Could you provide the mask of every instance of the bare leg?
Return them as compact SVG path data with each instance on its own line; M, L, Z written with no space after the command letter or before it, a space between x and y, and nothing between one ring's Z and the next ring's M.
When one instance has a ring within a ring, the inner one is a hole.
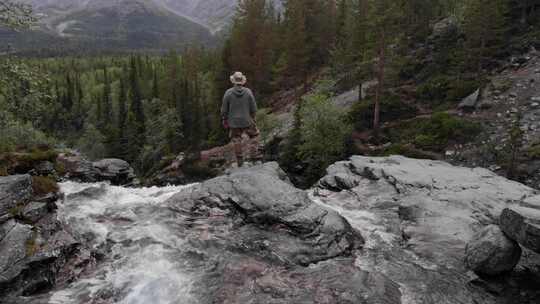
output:
M234 139L233 137L233 142L234 150L236 158L237 163L240 168L243 164L243 150L242 137L235 137Z

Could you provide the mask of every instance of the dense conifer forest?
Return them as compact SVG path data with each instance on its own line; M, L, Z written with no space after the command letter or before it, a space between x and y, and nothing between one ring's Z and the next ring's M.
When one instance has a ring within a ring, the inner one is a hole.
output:
M79 149L92 158L116 157L128 160L141 172L149 172L164 159L182 152L196 152L226 143L228 139L220 124L219 109L223 92L230 86L228 79L232 71L240 70L246 74L262 108L260 118L271 122L282 92L292 92L288 97L296 106L294 128L289 134L280 157L283 166L292 168L299 162L305 162L316 177L326 165L349 154L350 132L374 131L375 138L400 138L404 134L385 134L380 124L411 118L423 113L446 112L482 85L487 74L496 69L502 59L517 51L527 42L538 38L540 2L531 0L459 0L415 1L328 0L284 1L277 7L274 2L262 0L241 0L235 17L221 47L212 49L195 46L149 54L120 51L115 54L92 54L81 56L62 54L48 58L19 56L14 48L0 56L0 129L1 134L0 151L12 151L18 147L46 143L52 145ZM416 125L414 144L425 150L436 151L451 139L466 140L478 127L442 113L431 120ZM350 110L339 109L328 102L333 95L376 79L373 95L354 104ZM4 0L0 20L4 26L22 30L34 21L29 7ZM446 27L442 37L434 37L442 19ZM336 141L329 145L325 141L329 137ZM403 148L394 146L394 152Z

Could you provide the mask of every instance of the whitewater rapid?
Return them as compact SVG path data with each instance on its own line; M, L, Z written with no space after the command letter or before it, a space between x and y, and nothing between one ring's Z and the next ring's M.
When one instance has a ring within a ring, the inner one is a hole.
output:
M181 257L184 240L175 232L170 224L174 216L164 203L171 196L181 191L186 191L191 186L177 186L145 188L127 188L112 186L103 183L89 184L67 182L60 185L65 197L64 201L58 203L58 213L60 218L96 252L103 252L102 257L97 259L96 265L78 280L62 290L54 291L49 300L50 304L116 303L121 304L190 304L196 301L190 295L192 279L188 273Z

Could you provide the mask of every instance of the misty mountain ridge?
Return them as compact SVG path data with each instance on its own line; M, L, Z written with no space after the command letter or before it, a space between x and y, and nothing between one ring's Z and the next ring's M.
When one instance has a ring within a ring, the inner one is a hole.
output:
M33 30L19 33L0 29L0 39L6 42L4 46L13 47L16 51L31 52L41 49L62 51L67 49L102 50L155 50L160 51L172 48L179 48L189 45L214 45L219 38L216 33L225 29L230 23L236 11L238 0L24 0L24 2L33 6L35 13L39 18L39 24Z

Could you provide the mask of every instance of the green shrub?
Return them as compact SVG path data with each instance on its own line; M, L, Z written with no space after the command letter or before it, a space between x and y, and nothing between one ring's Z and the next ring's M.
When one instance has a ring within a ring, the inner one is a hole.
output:
M526 151L529 157L529 158L534 159L540 159L540 144L536 144L532 146Z
M444 75L440 75L431 78L417 87L417 92L418 98L422 100L429 101L436 104L445 101L447 96L447 92L449 89L451 80L450 77Z
M328 165L342 158L345 150L345 140L352 130L351 126L346 119L346 112L332 103L326 94L312 94L304 98L304 102L299 114L301 123L299 131L300 139L300 144L298 148L298 157L308 164L307 173L309 179L314 179L319 177Z
M387 122L415 117L417 115L417 111L416 107L403 103L396 97L391 97L382 101L380 107L380 117L382 122ZM372 129L373 125L374 111L374 104L373 100L367 100L356 103L351 109L348 115L349 120L357 131L362 131Z
M425 149L432 150L437 150L440 146L445 144L438 137L432 134L422 134L418 135L414 138L414 142L415 146Z
M257 125L261 133L261 138L264 143L269 140L272 134L276 129L279 125L279 121L274 114L270 113L270 109L260 109L257 113L256 117Z
M452 116L445 112L439 112L434 114L429 118L418 118L404 122L395 127L385 130L386 134L392 142L399 143L411 143L421 149L440 152L444 150L450 142L462 143L467 142L475 138L481 131L481 125L477 123L471 122L461 118Z
M76 147L91 159L100 159L106 157L106 148L104 142L106 141L106 137L92 124L87 124L84 132L77 142Z
M0 109L0 153L14 151L17 146L35 146L43 144L54 144L54 140L45 135L44 133L36 129L29 123L23 123L12 118Z
M417 97L422 100L436 106L446 102L455 104L471 94L481 86L481 81L475 80L458 79L445 75L439 75L434 77L433 77L418 86L417 91Z

